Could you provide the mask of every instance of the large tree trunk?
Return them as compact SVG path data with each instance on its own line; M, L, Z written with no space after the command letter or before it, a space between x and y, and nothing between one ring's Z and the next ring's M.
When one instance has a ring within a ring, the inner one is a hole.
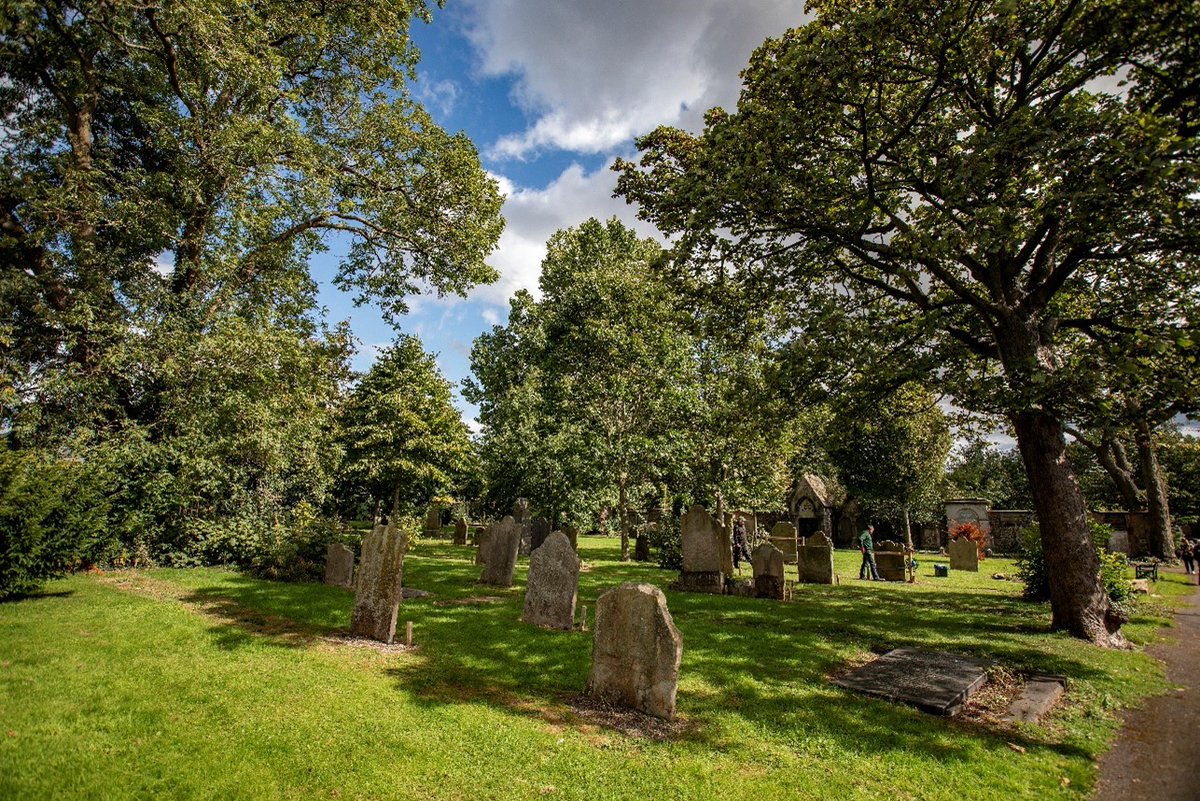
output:
M1143 419L1135 423L1135 439L1142 470L1149 517L1150 550L1153 555L1161 559L1172 560L1175 556L1166 484L1162 477L1153 442L1152 430L1148 422Z
M1051 599L1053 629L1066 629L1074 635L1103 646L1125 646L1125 639L1119 630L1123 620L1110 603L1101 580L1099 559L1089 529L1085 504L1076 478L1067 458L1061 422L1045 412L1030 411L1014 415L1012 419L1028 476L1040 529Z

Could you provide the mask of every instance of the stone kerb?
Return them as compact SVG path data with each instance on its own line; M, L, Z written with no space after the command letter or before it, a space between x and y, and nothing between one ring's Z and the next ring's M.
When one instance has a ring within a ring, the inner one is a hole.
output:
M484 569L480 581L485 584L503 587L512 586L521 539L522 529L511 516L507 516L502 520L493 524L483 546L480 550L484 563Z
M802 583L823 584L830 584L834 583L833 547L831 539L821 531L807 538L797 550L798 581Z
M355 601L351 621L351 634L390 643L394 638L398 608L402 594L402 580L403 560L407 537L392 524L375 526L362 543L362 555L356 583Z
M966 537L961 537L951 541L948 548L951 569L972 572L979 572L978 543Z
M522 620L528 624L571 631L574 621L581 562L566 535L559 530L550 534L540 546L531 553Z
M880 579L891 581L906 581L906 575L905 556L903 546L894 541L886 540L877 543L874 555Z
M724 580L722 551L723 537L722 526L701 505L694 505L681 519L682 570L678 584L679 589L686 591L722 594L724 590Z
M354 551L343 543L331 543L328 548L324 584L349 588L354 586L353 579L355 556Z
M587 690L589 695L604 702L640 711L669 721L675 717L676 696L682 653L682 637L674 625L662 591L650 584L626 583L601 595L597 601L592 665Z
M794 525L785 521L780 521L774 525L769 536L769 541L783 553L785 564L795 564L797 557L797 531Z
M784 567L784 556L782 551L769 543L763 543L756 547L752 554L752 563L754 579L755 596L761 598L768 598L783 600L785 596Z

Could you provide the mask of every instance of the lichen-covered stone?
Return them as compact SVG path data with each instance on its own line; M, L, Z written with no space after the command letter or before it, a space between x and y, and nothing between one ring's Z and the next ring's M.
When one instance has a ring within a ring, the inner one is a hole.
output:
M351 619L351 634L390 643L394 638L398 608L401 599L403 560L407 537L392 524L375 526L362 543L362 554L356 584L355 601Z
M682 653L682 637L674 625L663 592L653 585L626 583L601 595L597 601L592 666L588 684L588 694L602 701L669 720L675 717L676 696Z
M522 528L511 516L506 516L503 520L493 523L480 551L485 566L480 581L485 584L504 587L512 586L518 552L521 540Z
M522 620L528 624L557 629L571 630L574 620L581 562L567 537L562 531L555 531L549 535L541 545L531 553Z

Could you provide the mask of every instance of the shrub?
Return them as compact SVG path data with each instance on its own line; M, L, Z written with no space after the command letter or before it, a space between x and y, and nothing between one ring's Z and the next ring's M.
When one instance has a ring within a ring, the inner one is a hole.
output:
M1113 604L1121 611L1132 597L1132 584L1126 575L1127 561L1124 555L1119 553L1108 553L1104 550L1112 533L1112 528L1104 524L1090 523L1092 539L1096 543L1101 569L1101 577L1107 594ZM1025 584L1023 595L1029 601L1045 601L1049 599L1049 583L1042 546L1039 526L1035 525L1022 531L1022 554L1017 563L1017 573Z
M680 570L682 566L682 559L680 518L675 515L664 514L650 534L650 544L658 551L658 564L660 568L667 570Z

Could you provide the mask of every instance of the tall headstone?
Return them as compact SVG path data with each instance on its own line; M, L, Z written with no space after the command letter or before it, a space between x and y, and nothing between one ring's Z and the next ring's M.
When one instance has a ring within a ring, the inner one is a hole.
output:
M490 543L492 525L488 525L477 531L476 538L476 546L475 565L486 565L488 551Z
M796 564L798 542L797 529L792 523L781 521L774 525L769 536L769 541L783 553L785 564Z
M592 665L587 690L589 695L605 702L669 720L675 717L676 696L682 653L682 637L674 625L662 591L650 584L626 583L601 595L597 601Z
M708 512L705 508L696 504L681 519L682 570L677 587L684 591L723 594L724 580L722 552L723 541L722 526Z
M550 534L552 530L550 522L544 518L539 517L533 520L530 526L530 542L531 552L539 548Z
M425 517L423 528L423 536L426 538L435 538L441 535L441 509L435 506L430 506Z
M464 518L460 517L456 520L453 540L453 544L458 545L467 545L468 524Z
M979 564L978 543L966 537L962 537L950 541L949 546L950 569L957 571L978 572Z
M798 579L800 583L827 584L832 584L834 580L833 555L833 547L831 539L821 531L806 539L797 549L797 559Z
M487 548L480 548L485 565L480 581L485 584L503 587L512 586L520 542L521 528L510 515L493 524L485 540Z
M520 529L519 546L519 555L528 556L532 550L531 535L531 505L528 498L518 498L513 504L512 517Z
M895 541L885 540L876 544L874 555L879 575L881 579L889 581L903 581L907 580L906 571L906 558L903 546Z
M351 620L351 634L390 643L394 638L398 608L402 594L402 580L403 560L407 537L391 523L387 525L375 525L362 544L362 554L356 584L355 600Z
M527 624L566 630L571 630L574 619L581 562L565 534L558 530L550 534L541 545L531 553L522 619Z
M355 555L353 550L344 544L340 543L331 543L328 548L327 555L327 561L324 584L349 588L353 587L353 578Z
M763 543L755 548L752 555L755 597L783 600L785 596L784 565L783 552L769 543Z

